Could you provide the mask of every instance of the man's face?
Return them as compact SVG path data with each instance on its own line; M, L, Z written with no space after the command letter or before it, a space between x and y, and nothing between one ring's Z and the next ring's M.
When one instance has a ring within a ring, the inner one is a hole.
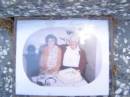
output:
M69 45L72 49L73 49L77 48L78 44L78 41L72 40L70 40Z
M55 44L55 39L51 38L49 38L48 41L48 46L54 46Z

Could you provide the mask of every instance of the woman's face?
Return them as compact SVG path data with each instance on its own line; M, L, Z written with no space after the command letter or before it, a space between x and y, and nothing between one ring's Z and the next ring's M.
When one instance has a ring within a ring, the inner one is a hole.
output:
M48 46L54 46L55 44L55 39L51 38L49 38L48 41Z

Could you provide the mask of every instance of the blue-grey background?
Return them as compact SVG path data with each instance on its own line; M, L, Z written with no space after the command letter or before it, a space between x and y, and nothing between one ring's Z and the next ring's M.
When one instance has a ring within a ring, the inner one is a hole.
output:
M114 62L110 63L112 67L113 65L117 72L115 73L116 75L111 79L110 84L110 96L117 97L130 97L130 37L129 39L130 33L130 0L0 0L0 17L1 19L9 17L24 16L66 16L70 17L77 16L92 15L96 16L109 15L113 16L115 18L116 22L114 26L114 52L110 54L114 56ZM10 32L6 29L2 27L0 27L0 97L14 97L15 93L15 66L14 57L13 57L15 53L14 48L14 44L12 40L13 38L13 34L9 33ZM23 96L16 96L19 97L25 97Z

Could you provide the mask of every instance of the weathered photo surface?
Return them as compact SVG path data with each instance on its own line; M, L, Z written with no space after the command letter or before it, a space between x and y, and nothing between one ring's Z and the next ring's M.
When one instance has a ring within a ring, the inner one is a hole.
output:
M17 19L16 22L16 94L29 95L49 95L53 96L57 95L62 96L76 96L99 95L108 95L109 93L109 20L99 20L77 19L51 20L38 19L32 20L34 19Z

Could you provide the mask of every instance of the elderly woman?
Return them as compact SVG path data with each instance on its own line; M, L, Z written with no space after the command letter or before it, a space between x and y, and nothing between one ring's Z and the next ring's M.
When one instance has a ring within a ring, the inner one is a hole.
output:
M63 61L61 69L72 68L77 69L75 70L79 70L82 75L83 77L85 73L85 71L86 68L85 67L87 63L86 58L85 52L80 48L78 44L79 44L79 37L75 35L74 35L70 38L68 46L65 46L67 47L63 49Z
M58 72L60 68L61 62L61 49L55 44L57 44L57 40L55 36L53 35L48 35L45 40L47 44L46 45L42 50L41 55L40 62L41 72L47 74L54 74Z

